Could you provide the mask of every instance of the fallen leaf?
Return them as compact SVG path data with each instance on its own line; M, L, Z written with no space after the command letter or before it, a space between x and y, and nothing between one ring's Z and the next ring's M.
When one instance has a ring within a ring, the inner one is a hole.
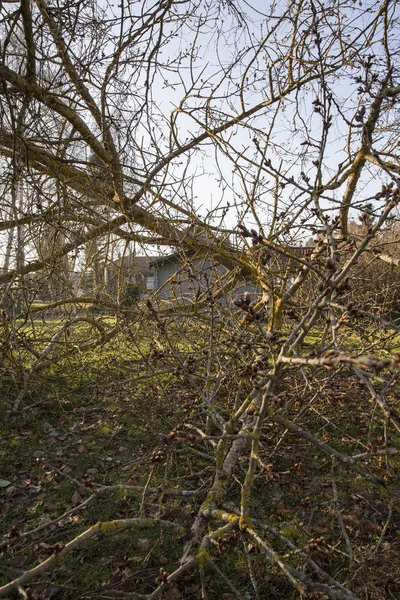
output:
M62 592L63 592L64 588L59 586L53 585L49 585L44 591L42 596L43 600L49 600L56 597L57 596Z
M46 457L46 453L44 451L38 450L34 452L33 451L32 457L38 459L44 458Z
M10 484L11 486L11 482L7 480L3 479L0 479L0 488L4 488L9 486Z
M96 468L88 468L86 471L87 474L90 475L94 475L98 473L98 469Z
M7 560L7 565L12 568L18 568L22 566L26 561L27 560L27 556L20 555L11 558Z
M177 600L181 598L183 598L182 597L179 591L176 587L172 587L166 592L165 597L168 600Z
M150 540L143 538L142 538L138 540L138 548L141 550L147 550L150 546Z
M78 448L78 450L77 448L78 453L82 454L87 452L87 449L85 445L81 444Z
M185 588L185 592L189 594L191 594L191 596L193 596L200 590L201 592L201 587L197 584L193 584Z
M107 587L113 587L120 583L122 581L122 577L120 573L116 573L112 575L107 585Z
M82 499L79 493L77 492L75 492L72 497L71 500L71 502L75 505L80 504L82 501Z

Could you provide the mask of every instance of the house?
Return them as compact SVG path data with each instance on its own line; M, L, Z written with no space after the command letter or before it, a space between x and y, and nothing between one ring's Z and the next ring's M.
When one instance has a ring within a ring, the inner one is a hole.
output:
M154 274L154 290L160 298L167 299L174 299L193 300L198 293L205 292L211 288L215 288L218 282L227 272L227 270L210 257L200 257L196 256L194 251L189 251L185 253L177 252L166 256L153 259L149 265Z
M209 291L215 296L220 289L221 283L228 278L228 270L210 256L200 257L194 251L182 252L178 251L166 256L153 259L149 262L149 267L154 273L154 290L160 299L176 299L186 302L194 301L200 295ZM241 285L238 281L231 293L232 297L248 292L252 294L261 294L261 289L254 284L244 281ZM291 260L283 255L276 254L276 259L273 264L270 257L265 259L271 263L271 273L282 270L282 266L290 266ZM291 253L304 259L312 253L313 247L293 247L286 248Z

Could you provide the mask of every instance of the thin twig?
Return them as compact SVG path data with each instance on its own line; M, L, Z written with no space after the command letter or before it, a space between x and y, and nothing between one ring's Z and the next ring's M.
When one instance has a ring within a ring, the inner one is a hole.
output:
M392 520L393 512L393 503L390 503L388 516L384 526L383 528L379 539L374 550L369 557L369 560L375 560L378 552L382 544L389 526Z
M352 548L351 544L344 522L342 514L339 507L337 488L335 478L336 462L334 457L332 460L332 480L333 502L336 508L336 513L346 545L348 553L349 559L349 568L351 569L353 565L354 557Z

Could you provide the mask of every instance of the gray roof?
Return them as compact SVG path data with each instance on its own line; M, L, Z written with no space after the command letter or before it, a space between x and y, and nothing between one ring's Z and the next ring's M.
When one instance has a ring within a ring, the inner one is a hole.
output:
M175 252L166 256L158 257L153 258L149 264L149 268L151 269L155 267L159 267L166 263L182 260L183 257L192 256L196 252L193 250L189 250L185 252Z
M185 257L189 257L195 254L195 250L189 250L185 252L183 251L177 251L168 255L163 256L150 259L148 266L151 269L162 266L164 264L182 260ZM285 249L299 255L307 255L312 254L313 248L308 246L287 246Z

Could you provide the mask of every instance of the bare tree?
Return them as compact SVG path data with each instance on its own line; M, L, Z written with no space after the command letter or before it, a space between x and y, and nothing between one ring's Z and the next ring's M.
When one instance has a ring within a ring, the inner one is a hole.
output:
M254 598L260 598L261 573L255 573L249 549L255 549L301 597L352 599L352 578L313 558L334 552L335 545L312 533L295 514L301 542L277 526L277 510L286 524L291 516L273 495L265 518L254 511L255 499L278 477L295 476L301 461L279 475L273 467L285 444L303 444L329 459L330 510L335 514L348 574L363 567L367 558L357 550L342 515L338 491L340 477L363 479L390 515L371 554L379 552L398 501L392 475L400 426L389 390L396 384L400 357L395 351L399 325L382 307L369 303L351 286L361 264L370 258L398 269L400 257L388 249L388 231L396 231L400 198L397 101L400 93L397 39L397 4L386 0L358 7L354 2L307 3L301 0L263 7L259 3L198 1L124 2L119 7L87 1L76 3L21 0L1 7L1 107L0 152L6 173L2 231L8 232L9 248L19 230L18 251L12 265L6 241L4 271L0 277L6 291L18 279L24 289L27 274L43 273L86 248L100 287L103 260L95 262L101 239L179 249L193 292L190 302L148 300L147 306L132 310L113 300L75 296L73 290L42 307L18 311L20 318L57 307L106 306L118 316L113 324L85 313L68 313L48 343L27 341L14 325L14 346L18 345L23 380L12 408L19 409L32 376L64 356L103 344L124 331L147 365L146 377L158 379L159 372L138 341L139 326L148 321L149 338L168 359L169 367L197 397L194 408L155 453L147 485L94 486L82 509L94 498L117 489L141 491L142 502L138 517L94 525L43 561L0 588L0 597L7 597L54 566L57 561L94 537L121 529L156 527L182 534L180 560L172 572L162 571L151 592L134 592L128 597L157 598L189 570L199 569L203 598L207 598L205 568L211 568L237 598L243 598L239 576L219 568L214 550L222 542L243 544ZM362 420L371 400L373 407L369 430L361 440L353 438L349 453L329 441L333 431L350 440L341 410L325 416L318 403L330 389L332 403L341 396L340 379L363 390L358 413ZM194 492L183 485L150 487L151 476L160 455L193 457L193 471L201 482ZM163 518L145 518L145 497L156 494L169 498L199 498L186 536L180 525ZM38 229L57 240L51 252L38 251L34 238ZM384 432L381 443L370 442L377 412ZM23 180L29 202L17 202L14 191ZM208 260L212 266L207 276L193 263ZM59 340L76 329L76 339L60 348ZM384 456L385 474L372 460ZM236 297L242 283L254 290ZM362 227L354 227L351 220L361 217ZM306 507L306 483L302 492Z

